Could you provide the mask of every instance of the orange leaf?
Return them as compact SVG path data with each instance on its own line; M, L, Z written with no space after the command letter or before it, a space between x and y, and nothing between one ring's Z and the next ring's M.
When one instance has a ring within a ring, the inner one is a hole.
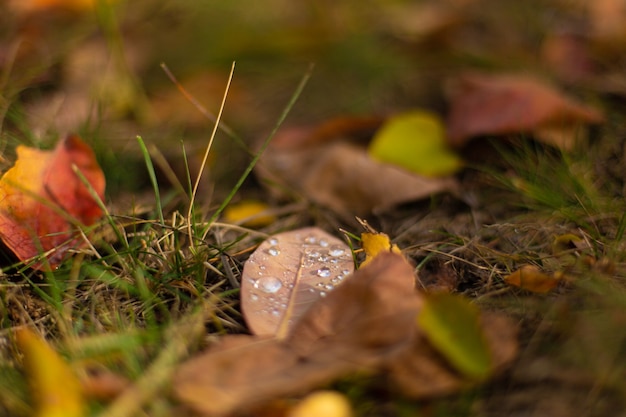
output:
M101 217L102 211L74 169L80 171L100 198L104 196L105 179L92 150L77 136L68 136L65 140L60 142L54 150L46 151L20 146L17 149L18 158L14 166L0 178L0 237L7 247L13 251L20 261L24 261L41 254L53 250L47 257L50 267L54 268L63 260L68 249L82 246L75 229L77 224L92 225ZM32 266L40 270L44 267L44 263L38 263Z
M541 293L545 293L553 289L559 284L560 280L552 276L542 272L540 269L533 265L525 265L508 276L504 277L505 282L511 285L515 286L534 292Z

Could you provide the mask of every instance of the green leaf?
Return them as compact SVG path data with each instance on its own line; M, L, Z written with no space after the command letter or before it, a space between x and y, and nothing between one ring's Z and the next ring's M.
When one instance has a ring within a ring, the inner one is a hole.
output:
M425 299L425 304L417 319L418 326L422 329L433 346L459 371L469 377L477 379L482 379L489 375L492 363L490 351L480 325L480 314L479 309L465 298L457 295L443 293L430 295Z
M371 157L382 162L393 164L418 174L428 176L443 176L452 174L462 167L461 158L448 148L445 139L445 133L443 124L439 117L429 112L416 110L398 115L388 120L379 130L371 142L368 150Z

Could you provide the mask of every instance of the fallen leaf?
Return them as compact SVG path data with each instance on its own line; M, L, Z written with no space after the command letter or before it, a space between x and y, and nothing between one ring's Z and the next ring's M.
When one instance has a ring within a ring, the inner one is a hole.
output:
M313 201L321 205L328 207L347 218L353 219L355 215L364 215L387 210L399 204L428 197L436 193L449 192L457 193L458 185L454 178L427 178L413 174L392 165L378 162L369 157L363 147L346 143L338 142L320 148L281 152L268 151L264 156L263 167L259 167L257 172L267 184L281 184L300 190ZM272 187L275 191L279 187Z
M45 341L41 339L30 330L25 328L16 330L16 341L24 356L24 366L31 386L31 390L36 409L35 417L84 417L86 406L79 381L68 365L64 361Z
M334 391L317 391L307 396L295 406L287 413L287 417L351 417L353 413L351 405L348 399L343 395Z
M22 262L46 252L48 265L53 268L63 260L67 253L68 249L81 247L83 243L76 232L76 223L88 226L93 224L102 216L102 210L74 170L74 166L83 175L100 198L104 198L105 179L92 150L78 136L68 136L66 140L60 142L53 151L45 151L21 146L17 148L18 161L0 179L0 237L7 247L12 250ZM38 262L32 266L39 269L46 267L45 262Z
M546 293L558 286L561 280L554 276L542 272L537 266L531 265L524 265L519 269L504 278L504 281L510 285L516 286L526 290L538 293Z
M626 41L626 6L622 0L595 0L592 2L586 2L588 15L590 22L592 38L603 47L612 51L621 53L623 50L624 41Z
M394 384L404 396L419 399L430 398L437 396L448 395L470 386L475 385L476 381L466 379L460 373L450 371L450 366L437 351L426 340L424 334L418 334L410 348L402 352L391 361L386 368ZM483 312L479 321L481 329L491 354L491 370L493 375L507 368L517 355L518 349L517 336L518 328L511 320L504 316L493 313Z
M354 142L358 142L369 141L372 136L378 128L382 125L386 118L382 116L339 116L323 122L317 126L292 127L282 130L272 141L271 145L273 149L282 151L292 149L301 149L307 147L317 146L340 139L347 139Z
M289 330L313 303L333 290L355 269L350 249L346 243L318 228L305 228L275 235L264 241L255 251L246 262L242 273L241 298L242 312L250 330L256 335L274 335L283 339Z
M549 33L543 42L541 49L541 55L544 62L562 79L570 83L579 83L591 80L594 75L598 73L598 64L593 60L587 39L579 34L566 32Z
M468 379L453 371L440 354L430 347L416 324L416 319L422 304L422 297L415 291L413 268L401 255L383 251L367 266L356 271L340 286L309 308L284 340L243 335L221 337L220 343L182 365L174 378L173 387L176 397L197 412L209 416L222 416L256 409L273 400L304 393L356 372L379 372L386 370L401 391L413 397L424 398L450 393L468 384ZM487 315L480 322L493 358L491 371L500 370L512 360L516 353L516 327L508 320L492 315ZM424 366L428 369L434 383L423 377Z
M245 200L227 207L224 212L224 221L241 225L245 227L258 228L269 225L276 221L276 216L269 214L270 206L262 202L253 200Z
M456 193L459 187L454 177L430 178L418 175L393 165L377 161L368 155L366 147L372 136L385 119L380 116L357 118L337 118L321 124L318 128L304 127L285 128L270 144L255 167L255 173L273 195L280 198L292 197L293 193L303 194L313 202L332 209L346 219L354 220L354 215L366 215L387 210L399 204L426 198L437 193L449 192Z
M417 327L412 324L419 308L419 296L413 290L413 270L401 255L386 253L380 255L367 267L356 272L343 284L315 303L296 324L286 340L240 335L223 337L218 345L183 364L174 378L174 393L184 403L206 415L224 415L261 404L275 398L302 393L358 370L374 370L380 363L410 344Z
M415 290L415 279L412 267L402 255L390 252L384 252L376 256L370 264L358 270L339 287L305 313L288 336L287 344L301 356L323 355L325 351L332 351L335 358L365 365L379 362L389 355L393 355L412 340L415 320L421 306L421 298Z
M361 234L361 241L362 247L366 255L365 259L360 266L363 267L370 263L376 256L383 252L391 252L399 254L402 253L398 246L390 242L389 236L384 233L376 232L366 232Z
M579 250L590 249L589 245L585 240L578 236L573 234L563 234L555 237L552 243L551 247L553 255L559 255L565 252L570 252L573 250Z
M471 138L482 135L498 135L522 132L532 132L548 128L558 128L600 123L605 119L600 112L577 102L559 92L547 84L529 76L515 75L491 75L470 73L461 75L452 81L449 96L451 108L447 124L449 144L458 147L465 145ZM572 142L561 141L560 146L566 150L572 146Z
M445 139L445 128L439 117L432 113L424 111L412 111L397 115L387 120L377 132L369 145L368 150L370 156L379 161L400 167L417 174L432 177L438 177L450 175L459 170L462 164L459 156L449 149Z
M66 10L76 12L86 12L95 9L99 2L109 3L113 0L13 0L9 3L13 9L19 12L26 12L30 13L39 12L45 12L54 9Z
M472 379L482 380L491 373L491 360L489 348L483 334L480 324L480 310L467 299L459 295L447 293L436 293L426 296L423 308L417 319L417 323L433 346L458 370Z
M117 397L126 389L131 385L131 381L124 377L107 370L100 370L96 372L91 372L86 376L81 379L81 384L83 393L86 398L102 401L109 401Z
M443 42L455 36L455 31L468 15L463 13L465 4L458 2L453 6L443 2L422 2L414 4L410 3L395 4L385 9L382 18L382 22L387 29L398 38L410 42L419 42L436 41Z

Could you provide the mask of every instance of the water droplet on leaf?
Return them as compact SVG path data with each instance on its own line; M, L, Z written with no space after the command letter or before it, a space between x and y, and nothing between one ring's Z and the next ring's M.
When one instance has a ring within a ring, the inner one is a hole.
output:
M256 281L254 287L263 291L267 293L276 293L282 286L282 282L277 278L269 276L271 277L263 277Z
M317 275L321 277L327 277L331 275L331 271L330 268L326 267L322 267L317 270Z

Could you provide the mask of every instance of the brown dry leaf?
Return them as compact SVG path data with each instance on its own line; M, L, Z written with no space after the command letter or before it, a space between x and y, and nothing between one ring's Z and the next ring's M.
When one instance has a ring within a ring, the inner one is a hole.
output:
M534 132L547 129L562 129L578 125L599 123L603 121L603 116L599 111L585 106L562 94L547 84L529 76L519 75L492 75L472 73L462 75L451 81L450 97L451 107L448 123L448 138L451 145L459 147L464 145L473 137L483 135L497 135L520 132ZM557 138L559 143L548 143L568 150L572 145L570 136Z
M293 325L305 312L314 303L342 282L355 269L350 249L343 241L318 228L311 227L274 235L262 243L250 257L244 266L242 275L241 298L241 306L244 317L251 331L258 335L272 335L282 339Z
M182 365L174 379L174 393L181 401L203 415L214 416L228 415L238 411L248 410L278 398L302 393L355 372L375 372L385 368L403 392L415 397L423 398L452 392L464 384L437 353L428 348L414 321L422 305L422 299L415 290L413 269L401 255L384 251L366 267L357 271L338 288L316 302L295 325L286 340L241 335L223 337L220 344ZM500 368L510 362L516 353L515 326L505 319L485 314L481 323L494 358L494 368Z
M537 267L533 265L525 265L503 279L510 285L519 287L526 290L538 293L546 293L558 286L561 280L552 275L547 274L543 272Z
M237 410L254 406L278 397L299 393L316 387L357 370L373 370L383 361L410 345L416 327L413 322L420 306L419 296L413 290L414 281L412 268L399 254L385 253L379 256L367 267L356 272L343 284L313 305L296 325L286 341L244 335L223 337L219 345L182 365L174 380L174 391L179 399L196 410L207 415L225 415Z
M269 148L257 166L257 174L269 184L279 184L301 191L313 201L321 205L328 207L350 219L355 215L363 215L387 210L398 204L425 198L437 193L457 191L458 185L454 177L436 178L428 178L417 175L392 165L378 162L370 157L364 147L339 141L323 146L285 150Z
M421 299L415 290L415 280L412 267L402 255L390 252L379 253L368 266L360 269L341 286L327 296L324 302L318 303L304 315L288 336L287 344L301 356L322 355L330 350L336 358L367 365L379 363L384 357L394 354L412 340L412 332L416 331L415 318L421 306Z

